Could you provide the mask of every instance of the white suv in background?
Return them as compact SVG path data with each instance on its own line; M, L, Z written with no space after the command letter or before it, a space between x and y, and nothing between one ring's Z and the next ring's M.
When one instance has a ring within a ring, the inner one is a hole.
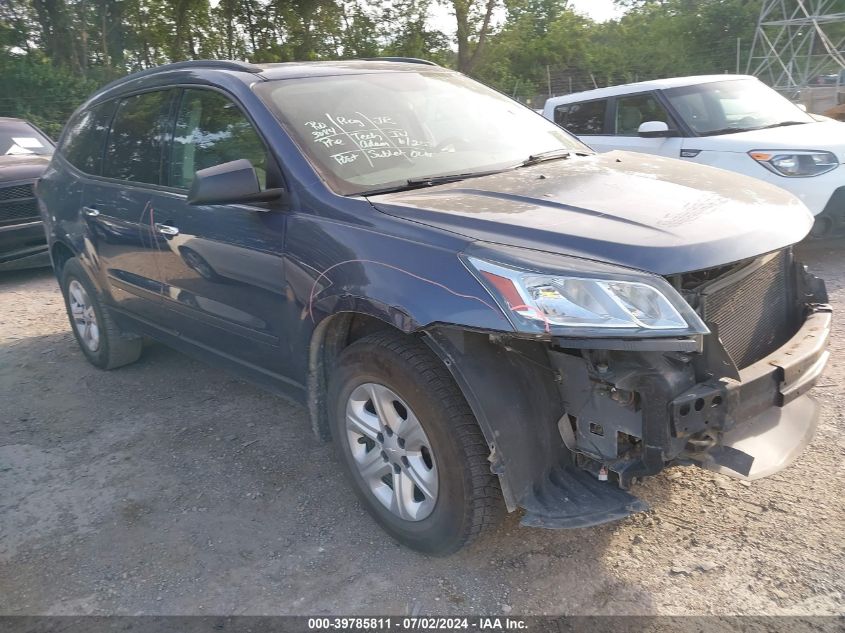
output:
M598 151L627 150L684 159L730 170L771 182L797 195L817 218L813 234L819 236L845 228L845 124L832 121L820 122L753 77L738 75L715 75L665 79L624 85L550 98L545 105L542 115L562 126Z

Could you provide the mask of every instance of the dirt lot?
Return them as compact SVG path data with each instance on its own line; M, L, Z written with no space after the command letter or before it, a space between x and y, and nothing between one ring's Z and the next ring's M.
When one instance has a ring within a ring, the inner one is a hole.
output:
M845 329L839 317L831 346L832 361L815 393L825 407L820 431L806 453L785 472L750 485L695 469L670 469L635 490L653 506L651 512L598 528L558 532L521 528L513 515L491 536L449 559L428 559L397 546L364 514L339 473L330 448L312 438L304 410L161 346L151 346L138 364L106 374L86 364L71 335L56 283L48 270L0 275L0 614L319 614L324 613L591 614L843 614L845 584L845 419ZM804 259L827 280L833 304L845 314L845 243L826 243L805 251Z

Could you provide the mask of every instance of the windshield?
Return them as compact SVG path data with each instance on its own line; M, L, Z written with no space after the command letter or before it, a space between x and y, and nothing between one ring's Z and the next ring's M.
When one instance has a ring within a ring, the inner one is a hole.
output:
M25 122L21 121L0 121L0 155L49 155L53 153L53 145L44 135Z
M554 124L522 105L457 73L420 71L361 74L272 81L255 85L255 91L274 112L311 161L335 191L344 195L358 194L407 184L411 180L450 175L467 175L515 167L532 155L559 150L590 151L587 147Z
M702 136L759 129L785 124L812 123L813 119L788 100L756 79L742 79L721 81L665 90L664 94L683 120L698 134Z

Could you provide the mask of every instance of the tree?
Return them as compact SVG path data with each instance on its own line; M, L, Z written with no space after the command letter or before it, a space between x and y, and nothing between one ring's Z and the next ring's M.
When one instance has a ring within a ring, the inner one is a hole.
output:
M30 52L30 39L34 26L30 18L29 5L22 0L8 0L0 5L0 50L20 49L26 52Z
M499 0L440 0L450 6L456 21L457 67L459 71L469 74L473 71L477 63L492 29L493 12L500 6Z
M67 67L74 71L80 71L83 65L80 61L80 53L78 45L78 39L74 37L73 13L69 8L65 0L33 0L32 4L35 11L35 16L40 28L39 35L43 51L54 64Z
M128 72L177 60L203 58L247 59L257 62L330 59L384 55L427 58L459 69L524 100L570 90L664 76L721 72L735 68L737 37L750 43L760 0L617 0L628 9L623 18L599 25L572 11L568 0L0 0L0 69L3 73L0 115L27 115L53 132L93 87ZM432 28L427 21L433 2L448 7L454 18L454 36Z
M354 58L374 57L379 55L381 48L378 36L378 25L381 15L381 1L371 1L366 6L359 0L348 0L342 4L342 32L340 38L343 57Z
M379 36L384 42L383 55L428 59L443 64L450 63L454 55L449 48L449 38L442 32L429 29L426 23L432 0L394 0L383 8L379 26Z
M615 81L707 73L734 72L736 64L736 38L751 42L760 3L753 0L641 0L634 2L626 0L631 9L620 21L596 26L592 60L594 71L609 83Z
M548 94L553 70L585 67L588 56L592 23L569 9L567 2L559 0L508 0L506 18L501 29L490 37L488 48L482 57L477 73L478 77L489 83L506 89L508 93L516 96L533 97L540 94Z

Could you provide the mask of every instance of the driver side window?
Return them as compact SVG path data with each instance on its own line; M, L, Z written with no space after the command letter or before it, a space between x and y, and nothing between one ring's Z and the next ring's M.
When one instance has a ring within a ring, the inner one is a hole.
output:
M653 94L641 94L616 98L615 135L637 137L640 125L645 122L658 121L666 123L670 130L678 128L672 119Z
M178 111L169 165L169 185L181 189L189 189L195 174L198 170L239 159L248 159L255 169L262 189L266 188L266 178L268 161L266 148L252 125L235 103L221 94L211 90L185 89Z

